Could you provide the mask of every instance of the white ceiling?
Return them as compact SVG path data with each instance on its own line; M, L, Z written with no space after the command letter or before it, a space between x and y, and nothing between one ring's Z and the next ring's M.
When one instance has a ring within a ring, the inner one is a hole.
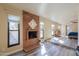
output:
M17 3L15 4L7 4L9 5L17 7L21 9L32 13L40 16L46 17L48 19L55 21L59 23L64 24L64 22L67 23L72 20L77 19L77 12L79 9L79 4L66 4L68 3L59 4L51 3L53 4L45 3Z

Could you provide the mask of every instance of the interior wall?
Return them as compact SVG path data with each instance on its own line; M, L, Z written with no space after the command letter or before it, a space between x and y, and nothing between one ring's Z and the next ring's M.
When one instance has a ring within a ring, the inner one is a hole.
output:
M2 14L1 10L2 12L2 7L0 5L0 54L1 56L2 46L2 39L1 41L2 37L2 31L1 33L2 29L1 22L3 12Z
M71 28L72 26L72 31L74 32L78 32L78 23L72 23Z
M55 29L58 29L58 26L61 25L57 23L47 19L43 17L40 17L40 22L43 22L44 24L44 40L48 39L52 37L52 30L51 25L54 24L55 25Z
M79 45L79 11L78 13L78 47Z
M0 55L8 55L12 53L14 53L23 49L22 35L22 11L10 6L6 5L0 5ZM7 15L9 14L16 15L21 17L20 20L20 45L15 46L8 48L8 22Z
M51 38L52 37L51 28L52 22L46 19L45 22L45 32L44 33L45 39Z

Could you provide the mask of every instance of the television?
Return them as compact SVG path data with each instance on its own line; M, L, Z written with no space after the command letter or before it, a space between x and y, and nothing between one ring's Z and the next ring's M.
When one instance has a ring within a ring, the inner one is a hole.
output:
M37 38L37 31L29 31L28 34L29 39L32 39Z

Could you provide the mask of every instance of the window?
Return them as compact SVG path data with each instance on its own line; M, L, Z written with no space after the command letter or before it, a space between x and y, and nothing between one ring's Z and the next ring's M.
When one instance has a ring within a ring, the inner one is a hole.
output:
M54 35L54 33L55 25L53 23L51 26L52 33L51 31L52 35Z
M8 47L15 46L15 45L19 45L20 43L20 24L19 20L20 22L20 17L18 16L8 14Z
M44 39L44 23L42 22L40 22L40 38L43 39Z

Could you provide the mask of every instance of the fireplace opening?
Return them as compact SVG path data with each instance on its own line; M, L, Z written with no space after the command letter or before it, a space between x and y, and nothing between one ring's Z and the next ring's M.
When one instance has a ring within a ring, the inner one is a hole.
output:
M28 33L29 39L32 39L37 38L37 31L29 31Z

